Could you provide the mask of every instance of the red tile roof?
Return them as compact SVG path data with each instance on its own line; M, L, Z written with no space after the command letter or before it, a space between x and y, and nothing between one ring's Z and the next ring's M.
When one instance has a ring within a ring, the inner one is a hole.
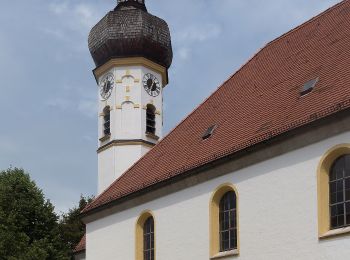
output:
M85 208L83 213L87 214L92 210L125 197L129 195L180 175L184 176L191 170L279 135L350 107L350 0L345 0L316 17L276 39L268 44L241 68L214 93L177 126L173 131L118 179L104 192ZM301 97L300 93L304 84L309 81L316 78L320 78L313 92ZM203 141L202 136L211 125L218 125L213 134L209 139Z
M81 252L85 250L86 248L86 234L84 234L84 235L79 243L74 250L75 255L76 254Z

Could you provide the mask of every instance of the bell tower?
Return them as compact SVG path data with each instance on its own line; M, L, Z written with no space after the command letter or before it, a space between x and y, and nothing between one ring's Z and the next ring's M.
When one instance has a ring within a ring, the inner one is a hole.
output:
M163 114L163 89L168 83L168 70L172 61L172 48L169 28L165 21L148 13L144 0L119 0L116 8L108 13L105 17L92 28L89 37L89 49L96 66L93 72L97 82L98 102L99 106L98 123L98 195L102 192L148 151L162 138Z

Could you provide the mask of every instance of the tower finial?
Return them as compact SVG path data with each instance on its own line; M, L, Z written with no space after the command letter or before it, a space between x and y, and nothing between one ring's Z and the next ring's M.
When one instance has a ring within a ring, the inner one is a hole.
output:
M118 7L127 6L132 6L143 10L146 11L145 0L117 0L117 2L118 4L116 9L120 8Z

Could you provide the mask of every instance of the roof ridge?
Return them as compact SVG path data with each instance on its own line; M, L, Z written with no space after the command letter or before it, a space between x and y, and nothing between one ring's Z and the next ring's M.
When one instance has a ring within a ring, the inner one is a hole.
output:
M340 2L328 8L322 12L316 15L299 25L284 33L273 40L267 43L263 48L264 48L270 45L279 40L284 38L290 34L294 32L299 30L310 23L313 22L322 16L332 11L340 6L344 4L350 0L341 0Z

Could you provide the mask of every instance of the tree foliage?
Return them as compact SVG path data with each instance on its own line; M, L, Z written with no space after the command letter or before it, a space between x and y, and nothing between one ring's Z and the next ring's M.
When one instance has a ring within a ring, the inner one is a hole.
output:
M81 196L79 204L59 217L54 211L54 207L49 200L46 200L42 192L30 178L30 176L21 169L15 168L4 171L0 171L0 260L59 260L72 259L74 247L78 244L85 232L85 226L80 219L79 215L81 211L94 198Z
M41 260L50 259L54 260L69 259L66 245L62 242L58 221L58 217L54 212L54 208L50 201L45 199L43 193L30 178L28 174L21 169L15 168L0 172L0 259L13 260Z
M73 252L73 251L76 246L79 242L83 236L85 232L85 224L81 220L79 216L80 212L85 208L87 204L91 202L93 198L91 197L87 197L81 196L79 203L79 205L69 210L68 213L62 215L59 225L60 227L60 231L62 238L64 242L69 248L71 257Z

